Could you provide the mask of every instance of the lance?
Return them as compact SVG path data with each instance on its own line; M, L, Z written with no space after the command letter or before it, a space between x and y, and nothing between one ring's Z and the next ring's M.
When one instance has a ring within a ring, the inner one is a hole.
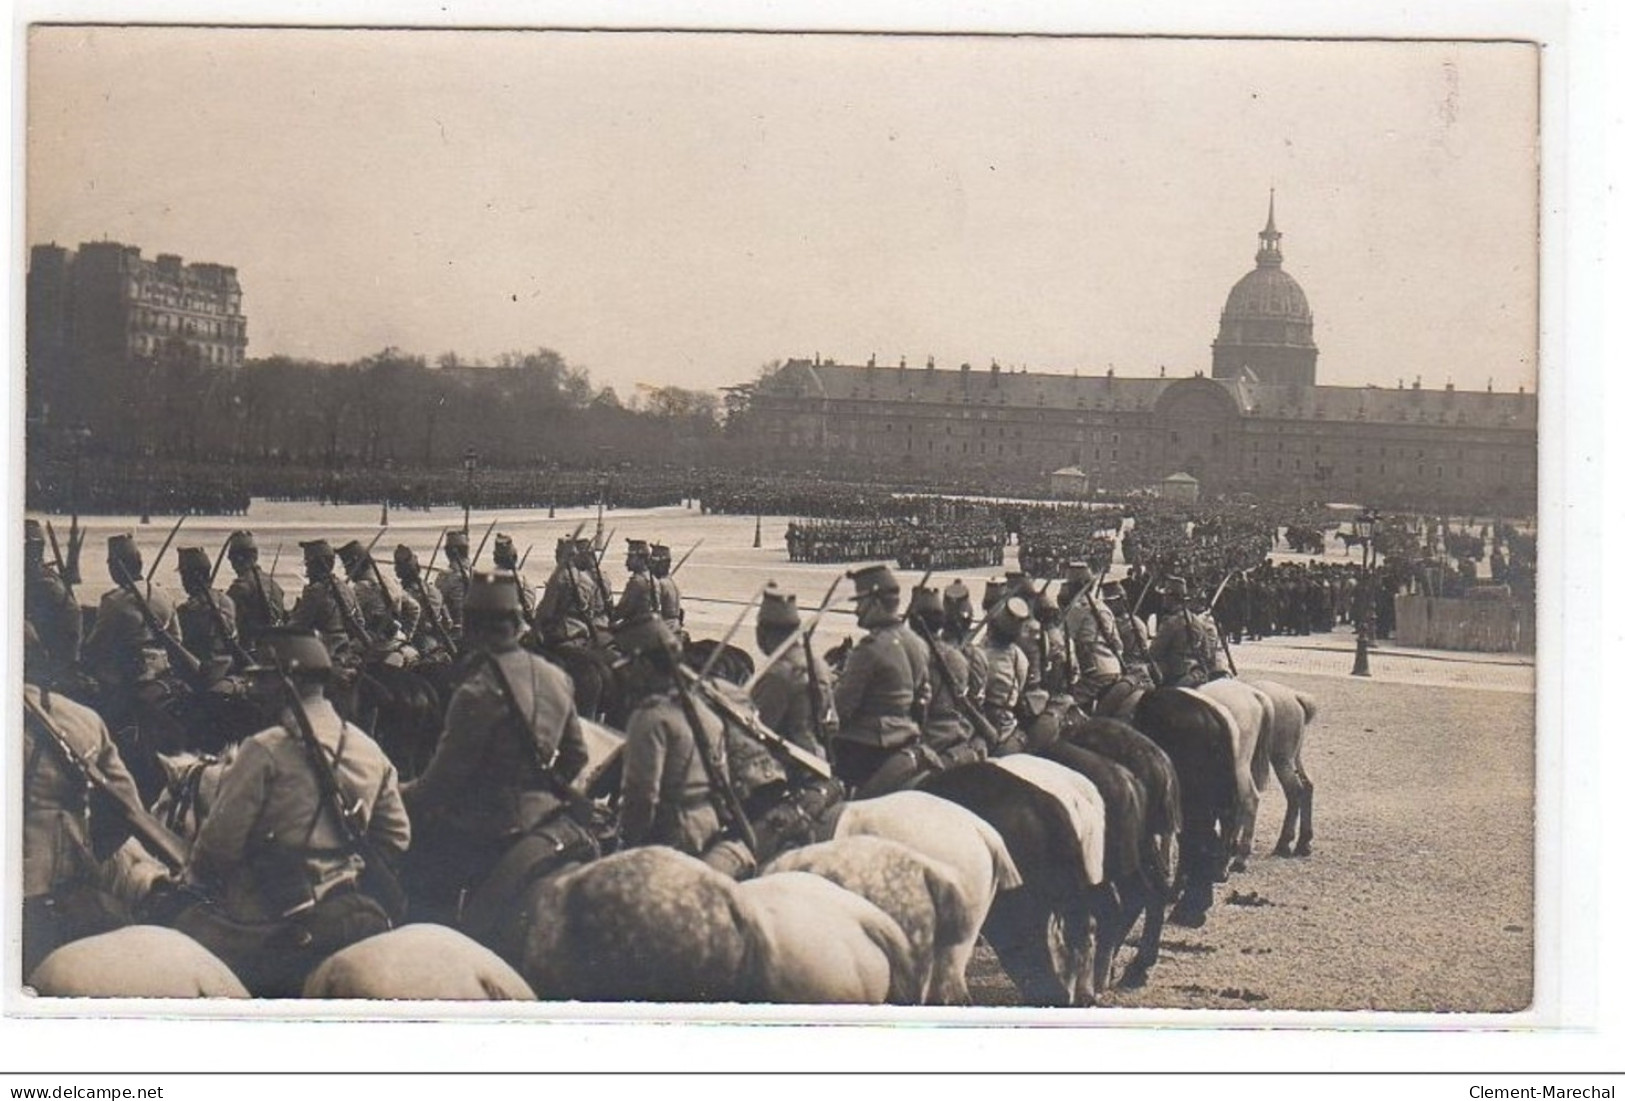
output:
M708 675L741 626L745 619L760 600L765 586L758 588L736 618L722 639L707 658L698 672L698 676L702 679Z
M150 598L152 579L185 519L185 514L182 514L176 521L147 571L145 582L146 595Z
M704 541L703 537L695 543L678 561L668 572L667 576L671 577L675 575Z
M845 574L838 574L828 589L818 610L806 627L798 632L793 632L769 655L767 659L756 671L743 687L743 691L748 695L757 683L765 676L767 672L800 637L805 636L810 637L828 608L841 581L845 579Z
M470 569L472 570L477 564L482 553L486 546L489 539L498 523L498 519L494 518L487 528L473 556L470 560Z

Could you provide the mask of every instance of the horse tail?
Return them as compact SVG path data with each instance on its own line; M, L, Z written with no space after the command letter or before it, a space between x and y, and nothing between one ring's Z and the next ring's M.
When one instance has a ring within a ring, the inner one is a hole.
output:
M1270 753L1275 740L1276 711L1273 699L1268 693L1253 686L1252 690L1263 710L1263 716L1251 759L1251 772L1255 790L1261 792L1267 788L1270 775Z
M1315 697L1305 692L1297 691L1293 693L1304 712L1304 725L1306 726L1313 720L1317 713L1317 706Z

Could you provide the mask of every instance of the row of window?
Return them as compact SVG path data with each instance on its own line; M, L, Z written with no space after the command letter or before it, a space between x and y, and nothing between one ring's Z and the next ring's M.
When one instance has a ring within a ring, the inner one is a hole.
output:
M190 346L197 349L205 362L215 365L239 365L243 362L244 350L240 347L228 347L218 344L188 342ZM136 334L129 338L129 349L131 353L144 356L157 354L164 340L158 337Z

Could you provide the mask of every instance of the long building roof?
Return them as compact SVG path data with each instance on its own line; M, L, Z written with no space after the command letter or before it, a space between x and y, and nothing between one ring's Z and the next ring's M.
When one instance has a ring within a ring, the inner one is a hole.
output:
M1150 411L1168 388L1197 376L1139 377L1052 374L1037 372L854 366L793 358L763 385L765 394L810 400L945 403L965 402L980 406L1111 411ZM1443 389L1274 385L1248 377L1205 380L1227 391L1243 414L1269 418L1528 429L1536 428L1537 402L1535 394Z

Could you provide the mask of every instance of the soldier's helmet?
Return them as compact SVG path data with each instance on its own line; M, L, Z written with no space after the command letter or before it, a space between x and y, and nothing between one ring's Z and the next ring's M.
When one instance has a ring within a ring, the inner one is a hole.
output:
M177 569L183 580L207 579L212 571L212 567L207 551L200 547L190 546L177 549Z
M982 608L984 612L989 612L1005 598L1006 590L1006 581L1001 578L992 578L987 581L982 600Z
M650 545L648 562L652 574L659 579L668 576L671 568L672 560L670 548L662 543L654 543Z
M623 656L618 664L624 665L637 658L669 654L677 640L661 618L651 613L645 612L630 618L616 630L614 638L616 647Z
M1175 599L1186 599L1188 595L1187 584L1184 578L1176 576L1170 576L1164 581L1160 591L1165 595Z
M650 544L646 540L627 538L627 559L647 559L651 552Z
M31 518L25 520L24 531L25 544L43 546L45 542L45 533L41 522Z
M451 529L446 534L444 543L448 556L454 550L459 551L466 556L470 548L469 534L460 529Z
M332 565L335 559L335 553L329 542L322 539L300 542L306 563Z
M1066 579L1087 587L1094 583L1096 576L1089 562L1082 560L1073 560L1066 563Z
M417 573L420 567L415 553L411 547L405 544L398 544L393 553L393 561L397 574Z
M227 551L228 557L234 560L247 555L257 555L258 549L254 535L250 532L245 530L233 531L228 537L227 544Z
M911 618L918 617L932 630L939 630L946 620L946 611L943 599L939 590L922 586L914 586L906 615Z
M351 540L337 549L337 556L344 564L347 572L352 579L356 579L364 574L364 568L368 553L365 547L357 540Z
M574 541L569 537L562 537L556 542L555 555L556 561L561 564L567 561L572 557L574 549Z
M143 558L132 533L118 533L108 538L108 558L110 567L116 567L113 571L115 581L139 579L143 566Z
M1031 609L1024 597L1012 596L1004 601L990 613L989 630L994 636L1008 642L1020 636L1024 622L1031 616Z
M331 676L333 669L330 655L320 636L314 631L279 626L263 629L257 639L254 663L244 670L249 673L271 673L284 672L291 676L325 680Z
M969 588L961 581L955 578L943 591L942 595L944 610L947 615L967 621L972 617L971 606L971 594Z
M888 566L883 563L848 572L847 576L854 582L856 592L850 599L856 601L870 598L896 595L900 593L900 583Z
M504 533L497 533L493 545L493 561L505 569L514 569L519 558L512 536Z
M794 630L800 627L801 623L795 594L784 592L772 581L763 590L761 604L758 611L757 622L758 627L780 630Z
M472 573L463 607L465 623L471 625L481 622L497 622L509 620L522 620L523 616L516 577L510 570Z

